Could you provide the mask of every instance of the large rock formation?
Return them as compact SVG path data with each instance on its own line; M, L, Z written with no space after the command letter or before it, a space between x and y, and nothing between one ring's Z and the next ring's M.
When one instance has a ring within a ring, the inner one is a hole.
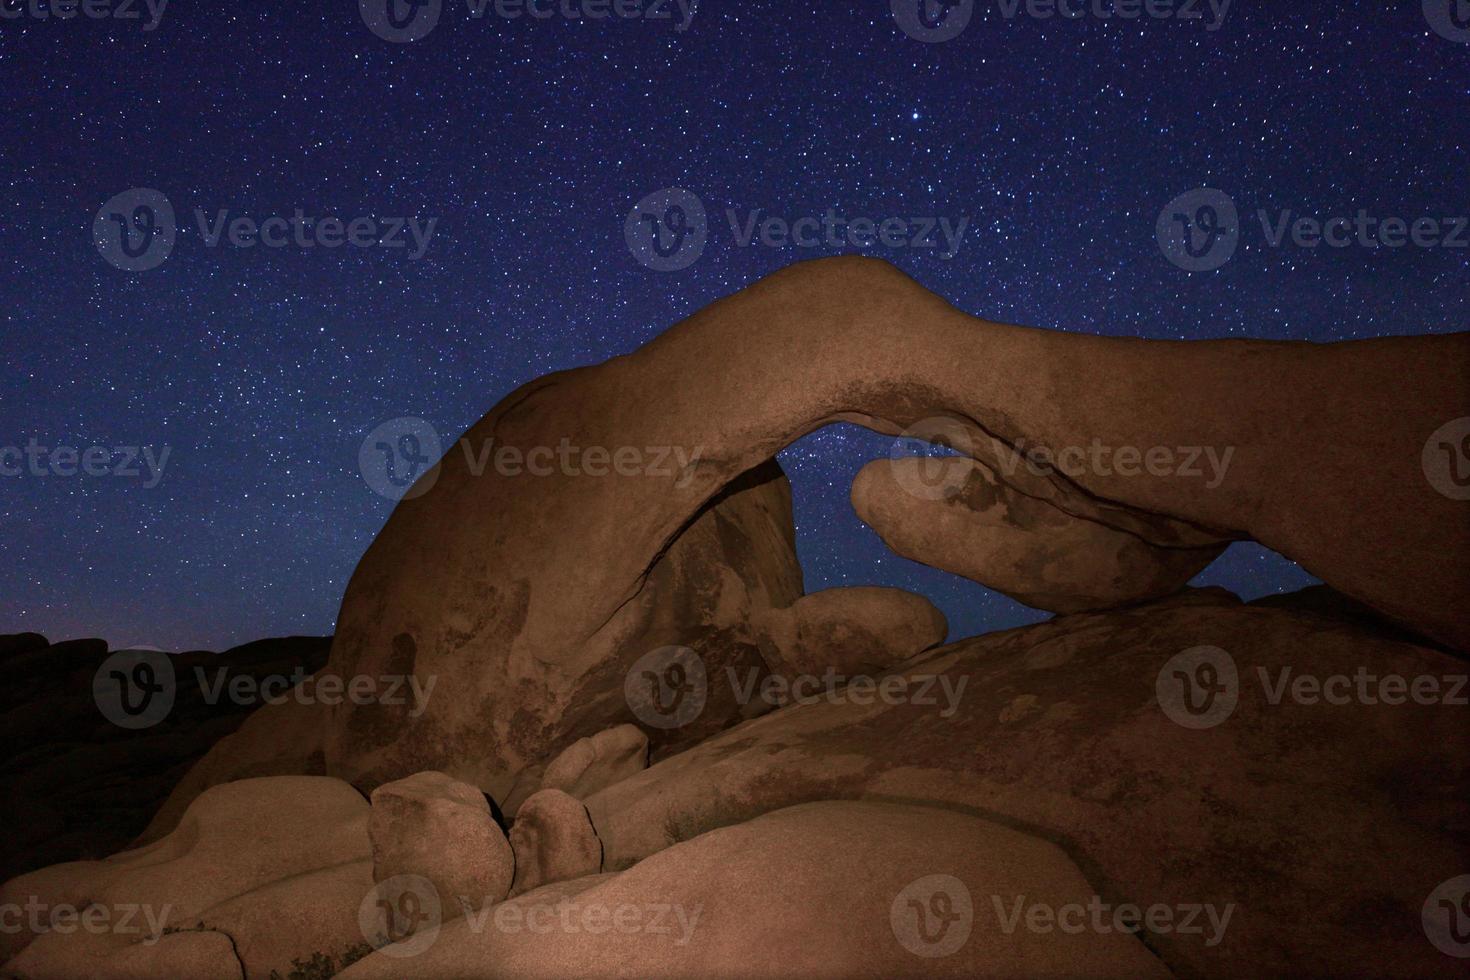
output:
M137 904L166 915L166 930L28 935L0 977L69 977L324 975L356 960L344 977L695 976L709 975L1036 976L1444 975L1454 970L1454 932L1440 934L1459 894L1448 890L1470 865L1470 729L1464 724L1467 662L1416 640L1356 603L1319 588L1247 606L1221 590L1201 590L1126 609L1077 615L929 650L860 687L855 680L738 725L604 788L585 801L609 872L544 886L476 910L408 882L386 896L374 885L365 800L345 782L327 778L249 779L209 790L192 804L177 831L145 849L27 874L0 888L0 905L113 910ZM536 866L595 867L544 860L568 840L591 842L580 806L576 834L551 834L530 800L515 857L539 848ZM405 846L434 848L437 831L426 829Z
M149 842L168 832L192 799L206 787L233 779L297 773L342 775L368 791L390 778L435 767L483 788L510 814L541 785L542 771L562 749L617 725L639 720L630 710L623 683L636 661L673 648L694 650L709 673L732 669L761 677L796 663L814 664L814 638L862 636L867 661L893 663L944 640L944 618L925 598L893 589L831 590L803 596L792 523L789 485L773 460L734 480L655 556L639 589L618 611L617 626L599 633L608 658L571 683L563 670L537 660L518 667L511 684L509 662L498 657L471 667L469 636L504 636L496 592L482 594L483 606L467 597L437 634L447 639L424 658L412 633L396 634L385 656L358 663L341 678L416 676L424 689L435 679L425 713L415 717L411 705L305 705L292 701L259 710L185 776L140 839ZM649 728L646 740L654 757L693 743L770 706L741 700L728 685L710 685L696 717L685 725ZM325 763L328 745L337 745L358 763ZM333 646L357 649L355 626L348 625ZM619 479L585 477L615 494ZM494 577L495 568L481 568L477 575ZM573 583L581 573L572 568L566 578ZM315 681L336 671L329 666Z
M898 554L977 581L1036 608L1065 613L1108 608L1130 602L1161 597L1177 591L1224 550L1224 543L1192 547L1157 545L1133 532L1066 511L1008 486L995 472L973 459L945 461L942 494L913 493L923 469L936 465L916 457L871 462L860 471L852 486L852 502L857 513Z
M1057 842L1112 904L1236 907L1224 942L1210 944L1202 934L1150 933L1148 943L1171 969L1184 976L1386 975L1431 977L1451 963L1425 936L1420 913L1435 887L1470 868L1470 725L1466 724L1467 663L1367 620L1289 604L1245 605L1221 590L1202 590L1122 611L1067 616L1042 624L961 641L906 664L894 676L898 698L846 689L754 719L595 794L586 801L605 848L605 869L626 868L682 840L798 803L834 798L928 803L994 819Z
M392 516L348 585L328 673L345 678L405 673L439 679L441 695L417 718L390 704L341 704L316 721L327 770L365 788L425 768L442 769L513 805L539 785L540 767L573 740L633 719L620 692L628 669L665 644L692 647L714 671L733 664L761 669L776 641L761 625L800 596L784 492L768 460L786 444L831 421L853 421L892 434L941 418L1010 501L1028 500L986 519L987 499L956 495L943 506L982 511L953 525L1002 568L973 568L941 555L934 559L1054 609L1087 608L1152 598L1176 586L1229 539L1253 538L1292 558L1330 584L1430 638L1470 648L1470 629L1459 608L1470 584L1466 506L1425 478L1425 440L1470 405L1470 336L1398 337L1330 345L1244 341L1177 343L1083 336L995 324L964 314L882 261L843 257L795 265L705 309L630 356L532 381L500 403L466 434L472 453L454 448ZM874 483L867 515L881 534L928 561L912 518L935 505L925 490L908 503ZM654 731L654 757L693 743L744 717L736 701L710 701L694 725ZM471 466L490 447L549 457L567 445L592 452L544 475ZM208 782L279 764L269 740L223 748L205 763ZM1102 565L1021 562L994 536L1015 534L1023 549L1078 549ZM201 784L195 779L170 806L173 814ZM607 464L631 451L634 470ZM912 612L900 597L891 615Z

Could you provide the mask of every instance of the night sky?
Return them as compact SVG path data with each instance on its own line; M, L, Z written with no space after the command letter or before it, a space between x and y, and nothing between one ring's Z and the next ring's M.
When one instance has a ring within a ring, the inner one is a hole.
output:
M954 39L933 44L904 34L886 0L706 0L685 31L673 20L471 19L465 0L446 0L439 24L423 40L393 44L373 34L353 0L170 3L154 31L136 20L40 19L33 0L0 0L0 331L0 447L169 447L162 476L0 475L0 629L177 649L221 647L268 635L330 632L349 573L393 507L359 473L358 448L374 426L405 415L427 419L448 443L515 387L539 375L628 352L707 304L796 260L857 251L887 258L964 310L990 319L1092 333L1163 338L1261 337L1320 341L1465 329L1470 319L1470 249L1271 246L1255 213L1443 219L1470 213L1470 25L1459 35L1447 0L1436 32L1422 2L1238 0L1217 26L1206 2L1203 21L1006 18L1000 0L975 0L971 23ZM787 449L807 588L876 583L910 587L940 604L956 636L1032 622L1044 616L973 584L892 556L847 503L851 476L892 441L852 427L831 427ZM822 216L830 207L843 216L970 218L958 254L888 245L741 246L725 215ZM412 247L211 247L195 226L195 208L209 216L410 217L437 222L421 258ZM1155 237L1156 219L1174 197L1204 186L1225 192L1239 208L1239 249L1218 270L1190 273L1169 262ZM710 215L707 247L685 270L658 273L639 264L623 234L633 204L670 186L695 193ZM147 272L116 269L94 242L94 219L108 199L137 187L165 194L181 228L167 260ZM1252 597L1310 583L1305 571L1255 546L1236 546L1200 579Z

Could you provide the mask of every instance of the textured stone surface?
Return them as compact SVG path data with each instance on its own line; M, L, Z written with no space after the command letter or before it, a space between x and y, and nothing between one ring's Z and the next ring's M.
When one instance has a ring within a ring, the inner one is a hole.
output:
M789 679L797 675L822 675L829 669L846 676L878 672L944 641L948 626L942 613L926 598L899 589L868 587L831 588L803 596L790 607L770 611L767 623L773 646L765 654L773 670Z
M1223 590L1204 590L1125 610L1079 615L955 643L903 667L906 676L966 680L958 711L945 718L939 704L826 702L790 706L745 723L587 799L611 871L623 868L680 840L798 802L836 798L927 801L980 813L1063 843L1101 893L1140 904L1235 903L1228 941L1208 947L1197 936L1157 935L1148 941L1179 975L1356 974L1435 975L1448 964L1421 929L1421 907L1434 888L1470 863L1470 733L1463 704L1301 703L1289 696L1270 702L1285 669L1291 677L1434 677L1447 695L1468 671L1464 661L1363 621L1241 603ZM1234 710L1212 727L1191 730L1175 722L1160 702L1183 704L1173 658L1203 644L1228 652L1237 674Z
M502 401L467 433L470 444L533 452L563 445L639 452L647 467L595 477L579 467L538 476L472 469L463 452L450 452L432 473L433 487L399 505L348 583L329 667L337 676L433 676L455 696L436 699L416 718L397 705L346 704L330 709L323 724L326 770L366 789L424 768L440 768L505 800L520 800L540 783L540 768L575 739L632 719L619 689L629 667L650 650L674 643L694 649L715 668L760 666L762 611L789 607L800 594L785 486L773 473L772 454L822 424L849 420L892 435L938 417L960 425L968 451L1016 492L1068 516L1058 526L1064 538L1075 520L1097 523L1144 542L1142 553L1084 544L1104 564L1101 600L1133 598L1158 550L1199 552L1185 566L1229 539L1252 538L1282 553L1340 590L1430 637L1466 649L1470 631L1460 606L1470 587L1470 528L1462 503L1435 489L1422 467L1427 438L1470 405L1470 335L1395 337L1328 345L1233 340L1180 343L1088 336L1001 325L965 315L883 261L842 257L794 265L710 306L626 357L534 380ZM1173 469L1111 466L1039 473L1005 464L1007 453L1023 445L1056 456L1094 445L1143 457L1160 447L1176 455ZM695 724L651 733L653 758L692 744L745 717L738 702L712 700ZM1097 583L1055 563L1007 586L1043 602L1056 584ZM271 763L268 748L235 746L210 759L211 781ZM1205 448L1230 461L1217 480L1182 463ZM870 513L876 531L899 541L912 520ZM1173 566L1143 580L1162 590L1185 572ZM1002 580L1030 574L1002 550Z
M801 594L787 481L773 461L730 487L669 541L630 590L616 617L588 641L604 651L573 684L555 658L511 659L511 636L501 618L523 585L490 583L504 570L467 551L450 561L466 575L471 591L456 586L437 598L459 596L450 607L423 611L420 622L438 624L426 635L440 638L424 653L414 632L401 632L343 672L347 676L417 676L422 686L438 678L426 712L415 719L407 706L377 705L293 712L294 704L260 709L236 739L218 746L180 785L148 832L155 836L201 787L234 778L236 773L291 772L301 764L316 764L323 739L339 746L341 757L327 768L366 789L418 770L438 768L484 789L510 814L540 785L544 765L578 739L635 720L623 695L624 676L638 658L667 646L695 648L710 670L767 670L761 652L770 643L759 631L763 610L792 604ZM745 717L745 710L727 686L712 687L697 721L683 728L648 731L651 755L692 743ZM305 730L291 740L308 751L274 743L273 729L298 725ZM362 651L360 628L349 625L347 638L335 641ZM524 488L537 495L554 492L554 478ZM581 477L611 493L618 478ZM426 584L417 600L434 606L437 586ZM491 470L484 478L486 485L500 481Z
M183 928L227 936L247 978L290 977L295 966L321 954L338 961L343 955L366 946L359 919L362 898L374 889L372 860L363 859L282 878L215 905Z
M1006 930L994 904L997 897L1008 910L1017 899L1054 908L1087 903L1096 892L1072 861L1052 843L960 813L919 807L837 802L792 807L676 845L633 868L573 894L565 919L558 912L562 894L535 892L507 903L501 922L550 922L546 931L488 927L476 933L466 922L448 924L432 947L412 961L412 975L425 978L814 976L819 977L1163 977L1169 974L1134 936L1119 933ZM378 953L343 973L343 980L402 977L404 963ZM625 928L611 927L621 909ZM604 923L606 928L585 929L587 921Z
M548 884L580 878L601 872L602 847L584 804L559 789L544 789L531 796L519 810L509 837L515 860L515 877L512 894L520 894Z
M428 880L437 891L441 902L454 907L477 907L502 900L510 889L516 865L507 837L494 820L487 799L479 789L441 773L425 771L378 787L371 795L372 811L368 826L372 847L374 880L380 882L401 875L416 875Z
M1070 513L1140 535L1153 546L1205 548L1234 537L1255 537L1336 587L1438 638L1468 645L1460 604L1470 585L1470 566L1442 556L1470 554L1470 529L1461 504L1433 489L1420 466L1426 437L1470 403L1470 336L1399 337L1332 345L1240 341L1175 343L1094 337L1006 326L968 317L884 262L847 258L797 264L703 310L632 354L599 366L542 377L509 396L470 431L470 439L529 449L573 437L582 446L681 448L688 463L660 476L475 476L461 454L448 454L430 491L400 505L359 566L344 599L331 669L346 674L404 664L466 686L468 696L439 704L411 725L380 707L347 705L333 713L327 741L328 770L367 783L424 766L426 754L477 755L483 767L475 781L498 798L520 770L576 736L625 720L602 699L632 660L665 637L649 627L668 602L648 603L649 570L707 502L789 442L827 422L847 419L890 433L938 415L958 418L1010 445L1132 447L1208 447L1233 453L1219 484L1177 473L1101 471L1036 477L1023 467L1006 477L1017 489ZM702 653L711 636L738 633L739 616L685 616L684 641ZM723 549L716 581L750 564L727 557L733 549L769 551L747 530ZM782 521L772 520L772 541L790 533ZM707 736L705 730L679 734L679 745ZM706 719L713 729L731 716L719 711Z
M1139 536L1092 519L1075 517L1057 507L1010 488L993 472L976 461L952 459L942 463L953 481L951 496L916 496L907 478L922 462L914 458L871 462L858 473L851 494L855 511L900 555L970 578L1037 608L1063 613L1109 608L1131 602L1159 598L1179 590L1223 550L1224 544L1187 548L1154 546Z
M111 930L43 931L0 932L0 963L22 977L135 976L240 976L242 971L228 936L211 927L241 921L233 912L250 903L240 897L289 878L309 883L311 873L369 860L368 802L348 783L323 777L278 777L237 781L205 791L190 805L177 829L155 843L102 860L60 864L20 876L0 885L0 905L101 908L118 927ZM274 955L309 956L323 930L312 927L313 909L291 910L287 902L285 923L269 939ZM128 908L135 910L124 929L122 917ZM313 886L303 894L321 894Z
M432 489L399 505L350 580L325 677L433 681L441 695L423 706L376 702L266 708L192 769L148 830L149 846L104 861L54 866L5 883L0 901L148 902L197 927L147 946L111 935L0 934L0 951L33 975L235 974L246 969L223 929L250 937L264 902L333 895L285 944L342 938L345 897L367 856L367 806L346 782L308 777L220 782L276 772L329 772L367 790L431 767L465 783L452 805L489 821L468 798L487 790L513 814L553 771L594 772L577 743L639 718L624 683L649 652L687 646L714 675L869 670L916 696L894 702L852 685L774 712L716 682L691 717L647 731L652 767L603 786L586 801L614 877L558 883L551 894L633 902L668 894L722 911L703 942L652 952L629 937L481 937L442 946L442 970L596 972L599 966L678 976L743 956L752 973L783 971L807 956L888 975L911 972L871 925L876 893L847 886L859 873L895 874L915 841L1000 838L970 825L956 836L909 811L883 851L834 809L830 832L771 833L764 814L832 797L947 808L949 820L992 820L1024 833L999 849L1061 874L1063 853L1101 896L1144 906L1236 908L1227 942L1159 930L1146 941L1180 975L1343 974L1437 975L1447 963L1425 936L1425 899L1470 861L1470 738L1461 706L1352 696L1337 704L1271 692L1291 679L1428 678L1461 695L1469 645L1470 523L1454 493L1434 486L1430 435L1470 405L1470 335L1389 338L1330 345L1235 341L1182 344L1081 336L1006 326L966 316L884 263L849 257L796 265L702 311L629 356L535 380L499 404L467 433L472 446L641 453L637 472L476 473L457 451L434 469ZM846 420L892 435L935 427L964 454L938 490L888 461L864 469L852 494L862 517L899 551L1057 611L1128 605L924 651L944 629L925 600L876 589L802 594L787 488L772 455L822 424ZM72 847L47 792L82 769L105 776L87 794L108 801L160 756L142 739L99 753L76 730L78 702L47 697L93 672L105 645L18 637L0 644L9 675L0 734L64 739L22 749L5 771L26 770L22 835L42 826L47 847ZM1218 591L1171 593L1228 540L1251 538L1292 558L1342 592L1245 606ZM1028 945L981 945L941 968L1045 975L1133 953ZM1024 444L1055 456L1099 444L1116 453L1114 466L1038 472L1012 460ZM1227 455L1230 465L1211 474L1115 465L1124 452ZM781 903L801 899L820 941L752 943L808 924ZM789 873L830 840L843 847L806 886ZM442 836L380 834L436 874L423 850ZM1054 842L1058 853L1027 851L1035 838Z
M237 729L215 742L205 754L178 779L139 837L137 843L145 844L156 840L173 829L181 815L196 797L208 787L235 780L290 775L325 775L323 711L314 703L289 699L279 704L262 706L247 716Z
M106 942L96 934L80 933L70 936L65 944L38 944L4 966L0 973L8 980L73 980L83 977L93 980L252 980L235 954L230 938L222 933L210 931L187 931L168 934L151 943L136 942L125 945Z
M1015 900L1165 908L1197 917L1196 932L1150 929L1143 940L1162 965L1183 976L1354 974L1437 977L1455 965L1427 940L1420 918L1427 898L1470 861L1470 737L1461 703L1395 703L1352 695L1340 704L1272 694L1284 679L1311 678L1434 678L1442 695L1464 697L1465 660L1419 644L1365 608L1320 589L1246 605L1220 590L1201 590L1124 610L1079 615L957 643L907 661L884 679L926 682L908 691L959 692L958 701L824 699L769 712L605 788L587 801L611 872L534 889L500 904L559 923L563 898L609 910L681 904L702 910L690 943L671 944L671 934L486 928L484 915L465 922L452 902L433 948L413 959L413 976L704 975L731 958L751 976L788 975L797 967L831 975L1069 975L1136 974L1152 961L1105 969L1130 943L1092 948L1066 932L977 932L949 956L912 963L895 927L884 933L872 918L917 878L944 873L967 883L980 930L1013 913ZM366 802L340 780L304 778L239 781L201 795L177 831L152 846L102 862L60 865L6 883L0 903L152 903L184 930L150 946L109 936L45 934L6 967L23 976L233 976L351 949L354 895L369 879ZM1185 708L1180 675L1235 691L1206 726ZM837 800L883 805L876 812L822 809L807 824L768 823L799 804ZM378 953L347 976L403 975L404 962ZM1179 669L1179 654L1209 646L1219 675ZM526 835L545 808L533 796L517 824ZM898 910L941 909L912 894ZM1047 889L1079 868L1084 878L1058 892Z
M647 768L649 747L647 735L634 725L626 724L604 730L592 736L577 740L554 759L545 769L541 784L541 789L558 789L580 799Z

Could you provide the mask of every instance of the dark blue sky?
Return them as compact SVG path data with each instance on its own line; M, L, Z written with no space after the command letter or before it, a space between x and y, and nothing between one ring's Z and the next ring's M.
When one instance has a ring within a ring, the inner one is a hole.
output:
M393 506L363 481L357 452L368 431L394 417L419 416L451 438L526 379L630 350L709 302L798 259L856 251L885 257L974 315L1053 328L1158 338L1259 337L1318 340L1464 329L1470 320L1470 249L1271 246L1255 213L1448 219L1470 213L1470 44L1457 41L1448 0L1437 34L1420 3L1237 0L1213 31L1207 20L1007 17L999 0L974 0L973 20L955 39L929 44L904 34L885 0L796 4L766 0L705 0L684 32L673 21L470 18L465 0L447 0L438 26L422 40L397 45L376 37L350 0L297 4L177 2L149 32L138 21L38 18L33 0L10 0L0 26L0 447L169 447L162 476L0 475L0 628L173 648L222 646L272 634L330 632L347 576ZM1040 615L972 584L891 556L847 504L850 476L891 441L842 426L811 436L781 456L794 485L807 588L878 582L915 588L941 604L957 635L1015 625ZM725 211L795 219L831 209L847 217L970 219L956 256L907 247L737 245ZM194 224L196 208L209 215L436 219L427 249L210 246ZM1240 247L1218 270L1188 274L1166 259L1155 237L1155 219L1176 196L1202 186L1223 190L1240 209ZM623 222L636 201L669 186L697 194L711 218L705 251L683 271L651 272L628 249ZM167 261L143 273L115 269L93 242L93 222L104 202L135 187L162 192L181 226ZM1237 547L1202 578L1252 596L1309 582L1303 571L1256 548Z

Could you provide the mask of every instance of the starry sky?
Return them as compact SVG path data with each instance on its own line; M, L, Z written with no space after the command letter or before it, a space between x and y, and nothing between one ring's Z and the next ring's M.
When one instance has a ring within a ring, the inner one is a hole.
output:
M1470 212L1470 45L1435 27L1421 1L1238 0L1216 25L1206 20L1008 17L1000 0L976 0L964 31L944 42L911 37L886 0L705 0L683 31L677 6L670 20L471 17L465 0L446 0L437 26L422 39L396 44L377 35L353 0L296 4L206 1L169 5L152 31L137 20L39 17L35 0L0 0L0 371L0 447L168 447L163 475L0 475L0 629L177 649L221 647L268 635L330 632L349 573L393 507L358 471L363 437L386 419L417 416L451 439L527 379L630 351L704 305L796 260L857 251L885 257L965 310L991 319L1123 337L1336 339L1464 329L1470 320L1470 260L1465 249L1271 246L1254 214L1452 217ZM888 453L892 440L844 425L812 434L780 456L793 484L806 587L887 583L923 592L943 608L957 636L1033 622L1044 615L976 585L893 556L850 510L847 487L863 462ZM427 250L210 245L193 215L412 218L437 220ZM740 242L724 213L799 218L833 209L844 216L970 219L957 254L877 243L774 247ZM1241 210L1238 250L1218 269L1191 273L1168 261L1155 222L1176 196L1207 186L1225 192ZM623 223L638 200L672 186L694 193L710 214L705 250L682 271L651 271L630 250ZM111 198L140 187L163 193L180 227L167 260L143 272L116 268L98 245L93 221ZM1198 579L1251 597L1310 584L1306 572L1256 546L1238 545Z

